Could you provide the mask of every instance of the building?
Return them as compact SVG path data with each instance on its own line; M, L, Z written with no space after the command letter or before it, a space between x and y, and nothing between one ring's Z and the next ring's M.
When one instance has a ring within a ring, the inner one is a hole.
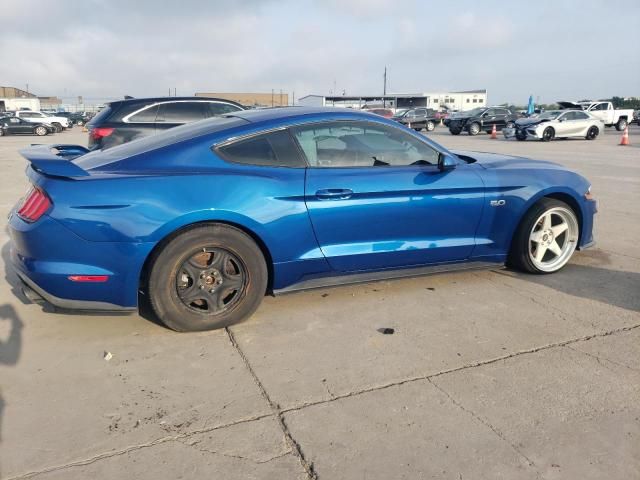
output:
M331 106L349 108L380 107L384 106L388 108L395 109L426 107L436 110L466 110L487 105L487 90L475 90L451 92L442 92L407 94L393 94L373 96L336 96L308 95L299 99L298 104L308 106Z
M61 105L62 101L56 97L39 97L36 95L25 90L14 87L6 87L0 86L0 99L2 99L4 104L4 108L8 110L19 109L39 110L40 108L47 109L56 109Z
M234 101L246 106L261 107L268 107L289 106L289 94L281 91L273 91L270 93L224 93L202 92L196 92L194 96L205 97L211 97L224 99Z

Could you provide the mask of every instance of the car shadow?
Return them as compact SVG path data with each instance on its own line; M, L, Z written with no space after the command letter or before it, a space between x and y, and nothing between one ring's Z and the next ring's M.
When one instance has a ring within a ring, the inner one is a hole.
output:
M631 311L640 311L640 273L622 270L607 268L610 263L608 254L598 249L592 249L581 253L574 258L577 263L570 263L560 271L550 275L533 275L516 272L512 270L496 272L550 288L574 296L594 300Z

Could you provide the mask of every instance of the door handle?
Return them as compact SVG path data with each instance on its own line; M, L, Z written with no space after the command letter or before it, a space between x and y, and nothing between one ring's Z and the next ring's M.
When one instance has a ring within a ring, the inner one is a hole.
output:
M323 200L332 200L347 199L351 197L353 193L353 191L349 189L321 189L316 192L316 198Z

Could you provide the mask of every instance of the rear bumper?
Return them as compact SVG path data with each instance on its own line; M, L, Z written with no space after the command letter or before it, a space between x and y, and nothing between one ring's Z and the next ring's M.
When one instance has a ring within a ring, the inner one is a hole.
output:
M142 266L153 245L149 243L93 242L85 240L46 215L32 225L11 214L9 221L9 233L11 241L10 261L18 276L26 286L40 297L55 306L68 309L99 310L133 310L137 308L138 292ZM72 275L108 275L107 282L74 282L68 278Z

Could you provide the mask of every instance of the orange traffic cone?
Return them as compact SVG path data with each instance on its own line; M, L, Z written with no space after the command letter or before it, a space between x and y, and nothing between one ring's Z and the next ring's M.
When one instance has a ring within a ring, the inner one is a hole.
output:
M497 139L497 133L496 126L494 123L492 128L491 135L490 139Z
M624 129L620 144L618 144L622 146L626 146L630 145L629 140L628 130L628 126Z

